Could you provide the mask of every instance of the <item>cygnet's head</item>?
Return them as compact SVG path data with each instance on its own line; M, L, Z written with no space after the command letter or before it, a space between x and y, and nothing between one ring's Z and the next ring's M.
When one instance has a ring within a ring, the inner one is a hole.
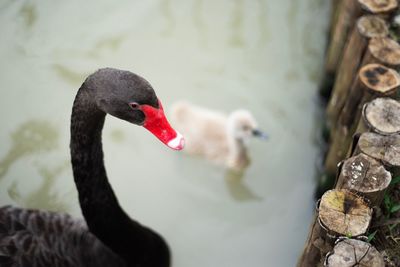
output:
M235 139L244 143L244 144L248 144L250 138L254 136L262 138L267 140L267 135L258 129L258 126L256 121L250 112L246 110L240 109L242 110L237 110L231 113L228 118L228 135L232 136Z

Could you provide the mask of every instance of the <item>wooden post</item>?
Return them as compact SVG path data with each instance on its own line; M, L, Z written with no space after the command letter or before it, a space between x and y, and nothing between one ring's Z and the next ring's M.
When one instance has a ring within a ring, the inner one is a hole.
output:
M369 267L384 267L385 265L382 255L370 244L366 242L360 240L352 239L339 239L336 243L332 253L328 254L325 262L325 266L330 267L352 267L356 266Z
M364 66L368 64L375 63L379 63L383 65L392 66L396 67L400 65L400 45L395 41L387 37L381 38L371 38L368 44L368 48L364 54L362 59L362 63L358 66ZM346 97L342 100L336 105L337 100L332 100L329 107L328 112L330 112L329 119L330 126L330 130L331 136L335 132L338 121L339 116L343 109L344 101L348 101ZM344 95L350 95L354 87L354 83L357 82L357 77L352 77L351 82L350 91Z
M351 143L351 139L357 127L357 124L361 115L362 108L365 103L378 96L395 96L400 85L400 76L395 70L379 64L369 64L360 69L358 78L353 85L347 98L344 106L338 120L337 126L334 133L331 136L331 145L328 152L325 163L326 172L331 175L331 174L335 173L337 163L345 158L346 154Z
M322 196L319 209L319 219L321 223L327 230L330 235L337 236L358 236L363 235L367 231L372 215L372 211L364 200L364 199L348 190L340 189L342 190L329 190Z
M359 15L361 15L361 9L359 3L356 1L352 1L342 0L337 8L338 16L335 22L334 28L333 28L329 46L327 51L326 62L326 73L335 73L345 42L347 38L348 32L354 23L354 22Z
M340 3L344 0L331 0L331 8L330 21L329 26L330 24L329 35L330 36L331 36L333 32L339 16L339 6L342 4Z
M395 11L398 6L398 1L396 0L383 0L385 1L379 0L358 0L362 7L364 9L371 13L378 14L387 14Z
M326 62L326 72L329 74L334 74L341 58L341 55L349 32L353 26L356 20L362 13L362 8L367 11L374 14L379 14L394 11L397 7L397 0L391 0L383 1L381 0L343 0L338 2L338 6L335 8L338 15L334 21L334 25L332 29L329 46L327 51Z
M368 103L364 104L362 112L362 116L357 127L356 133L362 133L367 131L371 131L385 135L400 133L400 102L390 98L377 98Z
M360 4L356 1L340 0L335 8L335 12L336 16L334 18L333 25L331 25L331 30L329 38L329 43L327 49L326 59L325 64L325 75L323 84L328 84L321 87L321 95L329 95L328 91L330 91L331 87L327 81L333 81L335 76L336 70L342 56L342 52L344 48L349 32L354 24L354 22L361 14L361 8Z
M397 0L388 0L384 1L380 0L334 0L332 6L333 11L332 12L331 25L325 65L325 76L323 80L320 93L324 96L329 96L332 83L335 78L337 69L342 58L344 47L354 23L359 16L366 12L369 13L382 15L389 14L397 8Z
M395 67L400 65L400 45L395 41L390 38L386 37L380 38L374 38L370 39L368 47L368 52L369 52L363 60L363 65L370 63L381 63L387 65L393 66Z
M332 244L334 243L334 239L328 237L326 232L321 226L316 213L313 220L312 219L312 224L310 228L309 235L302 253L297 264L297 267L322 266L322 263L327 252L329 252L332 248Z
M341 171L336 184L336 189L346 189L360 193L370 202L369 207L379 206L383 200L384 194L391 181L391 174L383 166L383 165L376 160L364 154L359 154L344 161Z
M359 69L363 55L365 54L369 38L379 37L383 37L387 36L389 32L388 27L385 21L377 16L373 15L367 15L358 19L354 28L346 45L343 56L338 69L331 97L327 106L327 113L328 125L335 123L340 112L343 106L350 87L356 74Z
M369 156L378 160L384 164L388 170L392 172L394 176L400 175L400 134L387 135L387 136L371 132L368 132L361 134L356 148L355 153L363 153Z
M334 240L339 236L356 236L363 235L366 231L371 220L372 212L363 198L347 190L330 190L323 195L320 202L318 215L315 218L305 247L297 265L298 267L321 266L326 255L332 248L334 244Z
M331 148L326 158L325 165L329 176L335 172L337 164L344 156L350 144L352 135L356 130L363 131L369 130L392 135L375 137L357 134L354 139L354 154L361 153L339 164L339 171L337 178L336 189L328 191L322 196L318 211L315 215L303 252L298 262L297 267L311 267L325 265L331 267L348 266L383 267L384 261L378 251L367 243L356 239L346 239L342 237L357 237L365 234L371 222L372 214L371 206L378 206L382 200L385 191L391 180L391 174L386 169L400 173L400 135L397 129L398 122L397 104L391 100L384 104L374 100L371 105L363 105L377 97L385 96L394 98L400 86L400 75L392 68L400 66L400 45L388 37L388 26L385 21L398 8L397 0L332 0L334 7L331 20L330 41L328 45L325 66L325 80L335 81L333 93L334 98L329 101L327 112L331 129ZM321 87L321 95L326 96L330 94L325 92ZM374 14L356 19L364 13ZM325 255L333 249L333 253ZM361 114L364 121L360 121Z

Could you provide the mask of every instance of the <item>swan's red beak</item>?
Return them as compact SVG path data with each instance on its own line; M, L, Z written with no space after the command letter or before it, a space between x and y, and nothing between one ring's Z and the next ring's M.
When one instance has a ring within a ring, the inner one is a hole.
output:
M146 117L143 126L145 128L155 135L158 139L169 147L175 150L182 150L184 146L185 141L182 135L171 127L165 116L163 108L161 103L159 100L159 107L158 109L148 105L142 105L141 109L144 113Z

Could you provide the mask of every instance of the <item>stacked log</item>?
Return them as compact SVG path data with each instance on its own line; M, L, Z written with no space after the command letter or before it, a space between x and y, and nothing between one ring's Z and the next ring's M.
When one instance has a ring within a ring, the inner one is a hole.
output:
M400 45L388 36L388 22L398 4L396 0L348 0L336 0L334 6L335 12L332 17L331 38L327 53L326 68L327 75L335 74L333 89L327 108L327 117L330 130L330 146L325 161L326 174L331 175L337 172L334 188L325 192L320 199L303 252L298 262L298 267L319 266L364 266L372 267L385 265L384 259L380 252L365 240L370 226L373 222L372 210L378 210L390 185L393 176L400 176L400 102L398 101L400 93L400 76L396 69L400 66ZM332 57L336 50L335 61ZM341 28L341 33L335 33Z
M329 75L334 75L336 71L339 61L341 57L341 51L343 50L347 37L349 31L355 20L361 13L361 6L355 1L340 0L334 8L336 15L332 24L330 40L327 52L326 60L325 65L326 73Z
M335 78L337 69L338 69L342 58L344 49L348 40L349 35L352 31L356 19L364 14L372 14L384 17L390 16L398 6L397 0L388 0L384 1L380 0L332 0L332 8L331 25L325 65L325 75L322 88L321 86L321 95L326 96L330 96L331 85Z
M345 160L342 166L341 171L336 183L336 188L343 188L357 192L368 200L371 207L379 206L383 199L385 191L389 186L391 179L391 173L385 169L381 163L375 159L362 153Z
M360 0L358 1L364 9L372 13L384 15L389 15L395 11L395 10L398 6L398 1L396 0Z
M362 110L362 115L357 124L357 130L360 135L354 140L355 144L347 148L350 157L339 164L337 177L334 190L327 191L322 197L318 212L314 218L303 253L298 263L298 267L309 266L322 266L325 258L325 266L353 266L357 262L362 266L381 266L382 258L371 245L361 240L348 239L365 235L372 219L367 211L377 207L381 204L385 193L389 186L393 175L400 175L400 104L396 99L386 98L376 98L364 104ZM360 252L368 250L365 257L365 263L357 253L348 258L348 249L353 249ZM357 214L354 218L350 215L352 210ZM347 243L338 243L345 238ZM356 226L355 230L348 225Z
M359 266L380 267L385 266L384 261L382 257L378 251L372 246L369 243L354 239L340 239L336 244L332 253L328 254L325 261L325 266L334 267L348 267Z
M362 110L362 119L360 119L356 132L361 133L368 131L379 133L383 135L389 135L399 133L400 135L400 104L398 101L388 98L376 98L370 102L365 104Z
M363 153L382 162L388 170L392 172L396 176L400 175L400 134L387 135L383 135L371 132L366 132L361 135L358 142L355 153Z
M400 76L395 70L380 64L368 64L361 68L357 78L350 90L349 95L347 96L345 104L341 112L336 126L334 132L331 136L331 142L325 162L326 173L331 174L335 173L337 163L345 158L349 146L353 135L356 131L361 114L363 105L370 100L381 96L385 96L395 98L400 86Z
M383 199L385 193L389 186L393 174L397 176L400 174L400 103L396 100L389 98L377 98L363 105L362 111L362 115L358 123L357 131L362 134L355 141L354 148L348 147L350 157L341 163L339 167L335 188L349 190L366 199L370 208L374 208L380 205ZM340 252L334 247L333 258L346 255L345 252ZM332 260L327 261L327 266L340 266L341 261L337 262ZM313 231L309 236L313 236L314 240L318 240L322 234ZM373 252L375 260L370 260L371 265L364 266L384 266L371 264L376 261L381 262ZM317 250L322 254L325 253L330 247L326 246ZM308 266L318 266L321 262L322 256L319 256L318 263L313 263ZM359 243L361 247L370 245L364 243ZM313 242L309 240L306 246L310 246ZM305 251L304 254L310 257L310 253ZM317 253L314 253L314 261L316 258ZM308 263L298 266L307 266ZM349 260L350 263L355 260ZM332 259L331 256L326 257Z
M305 247L297 265L298 267L315 266L322 266L326 256L333 250L336 258L340 255L344 255L340 249L336 251L336 243L334 242L343 238L353 238L365 235L372 220L372 209L381 203L385 192L389 186L392 176L390 172L386 170L383 164L373 157L359 152L367 146L361 143L355 151L354 156L346 160L340 166L336 185L334 190L329 190L322 196L317 214L315 215ZM392 150L387 153L392 155L389 166L397 163L392 161L397 155ZM331 260L328 266L337 266L336 261ZM374 252L373 258L377 257ZM360 242L359 246L364 247ZM364 265L367 266L376 266L374 265ZM349 260L350 263L355 260ZM381 262L378 258L376 261Z
M384 20L377 16L368 15L359 18L351 34L344 51L333 87L332 92L327 108L327 117L330 128L333 128L338 116L344 104L348 90L353 81L353 77L355 77L367 48L369 39L372 38L386 37L389 33L388 26Z
M318 213L315 217L310 236L301 258L297 267L317 266L323 262L327 253L333 248L336 238L342 236L359 236L363 234L367 231L372 215L372 211L368 206L367 202L361 197L347 190L331 190L326 192L322 197L318 209Z

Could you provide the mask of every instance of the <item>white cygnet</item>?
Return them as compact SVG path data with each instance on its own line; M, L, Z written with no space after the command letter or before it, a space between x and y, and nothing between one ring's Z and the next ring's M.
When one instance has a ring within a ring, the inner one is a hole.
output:
M211 110L193 105L187 102L177 102L172 107L170 117L175 127L185 136L186 144L184 151L189 154L202 156L213 162L227 167L231 169L240 171L246 168L250 162L247 151L247 147L250 139L255 136L265 139L268 137L257 128L257 123L251 113L247 110L241 109L231 112L228 116L220 112Z

